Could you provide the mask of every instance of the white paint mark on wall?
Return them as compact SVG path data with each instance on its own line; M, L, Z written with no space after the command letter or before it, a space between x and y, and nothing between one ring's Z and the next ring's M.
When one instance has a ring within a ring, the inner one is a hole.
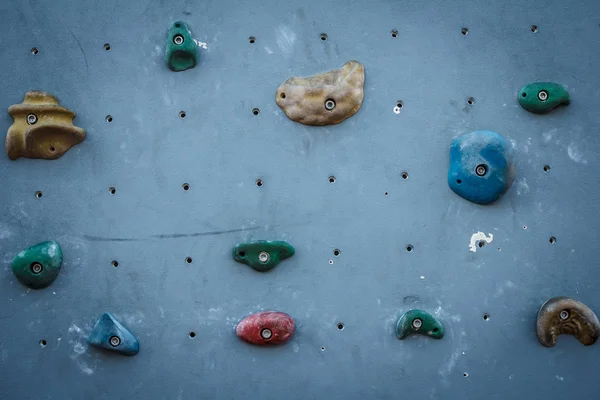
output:
M570 158L574 161L578 163L587 164L587 160L584 159L583 155L576 144L574 143L570 143L567 148L567 152Z
M87 353L88 346L87 341L88 332L85 331L74 323L68 328L68 342L71 348L70 358L74 360L81 372L87 375L91 375L94 373L94 369L89 366L82 358L86 357L90 357Z
M265 46L264 48L267 53L269 54L273 54L273 50L272 50L268 47Z
M559 381L564 381L564 377L557 375L554 377Z
M471 237L469 246L469 250L472 252L476 252L477 250L477 243L481 241L484 241L489 244L493 241L493 234L491 233L490 232L488 237L484 232L475 232Z
M284 25L280 25L280 26L276 28L276 42L278 46L283 53L288 54L292 52L296 39L296 34L288 27Z
M516 180L516 185L517 195L521 195L522 193L526 193L530 190L527 179L525 178L521 178Z
M193 39L196 45L199 47L204 49L208 49L207 47L207 43L200 41L196 39Z

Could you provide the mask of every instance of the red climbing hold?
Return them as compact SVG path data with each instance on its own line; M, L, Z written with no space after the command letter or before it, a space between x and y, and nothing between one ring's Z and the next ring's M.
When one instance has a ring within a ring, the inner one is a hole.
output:
M295 328L294 320L287 314L281 312L269 311L254 314L247 317L240 321L236 328L236 333L238 337L252 344L261 345L279 344L286 341L293 335Z

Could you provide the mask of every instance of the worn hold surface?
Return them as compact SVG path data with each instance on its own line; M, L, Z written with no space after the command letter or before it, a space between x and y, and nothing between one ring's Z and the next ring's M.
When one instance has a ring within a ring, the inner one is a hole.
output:
M247 342L258 345L272 345L284 343L290 339L294 333L295 327L293 318L287 314L282 312L268 311L254 314L247 317L240 321L236 328L236 332L237 336Z
M14 258L12 262L12 271L19 282L28 287L35 289L39 289L44 288L52 284L60 272L63 260L63 255L60 245L54 241L46 241L30 247L18 253Z
M441 339L444 335L444 331L443 324L429 313L421 310L414 309L407 312L400 317L396 326L396 335L398 339L404 339L413 334L421 334L436 339Z
M584 346L572 335L561 335L555 348L541 346L534 325L540 304L557 294L573 297L599 312L600 278L597 266L600 217L600 145L599 2L590 0L406 1L307 0L300 2L167 1L0 0L1 59L0 126L4 134L13 121L5 111L32 88L44 88L77 114L76 124L87 130L87 138L55 161L0 158L3 179L0 194L0 302L0 387L6 399L290 399L397 399L399 395L419 400L596 399L600 345ZM274 100L276 88L289 76L307 76L341 66L349 60L359 60L366 69L365 96L359 112L341 124L315 127L292 122ZM517 176L511 189L496 203L481 207L458 196L448 186L449 149L454 138L482 128L498 132L514 146ZM60 275L47 290L28 290L13 277L10 264L17 251L50 238L60 243L65 257ZM295 319L296 332L284 346L257 347L238 338L234 328L244 316L267 310L285 311ZM142 350L132 358L89 347L86 339L103 311L109 311L138 337ZM167 29L176 19L188 22L197 41L207 43L197 67L177 74L167 68L164 58ZM281 239L295 246L296 254L265 274L232 260L233 245L256 239ZM533 81L555 81L568 87L573 102L546 115L529 114L516 100L521 87ZM445 324L441 341L419 336L398 340L394 332L401 313L411 309L426 310ZM400 99L404 103L398 115L393 111Z
M581 343L587 346L594 344L598 338L600 331L600 323L595 313L587 305L566 296L550 298L539 308L536 325L538 338L541 344L547 347L551 347L555 345L559 335L563 334L575 336Z
M237 244L232 251L233 260L247 265L259 272L264 272L269 271L278 265L282 261L294 255L295 251L294 247L284 241L272 241L260 240Z
M278 87L276 94L276 101L290 119L306 125L328 125L337 124L354 115L360 108L363 101L364 93L365 72L363 65L356 61L348 61L342 68L304 78L293 77L289 78Z
M563 104L566 105L570 104L570 97L568 91L560 84L552 82L535 82L529 84L522 88L518 95L519 104L525 109L531 112L541 114L546 113Z
M59 105L57 98L48 93L40 91L30 91L25 94L23 103L10 106L7 111L15 120L6 133L6 150L8 157L12 160L22 157L31 158L39 158L51 160L59 158L73 146L83 141L86 135L84 129L74 126L72 121L76 114L68 109Z
M136 355L139 351L139 343L137 338L112 315L109 313L104 313L98 320L88 338L89 344L95 347L101 348L125 355L131 356Z

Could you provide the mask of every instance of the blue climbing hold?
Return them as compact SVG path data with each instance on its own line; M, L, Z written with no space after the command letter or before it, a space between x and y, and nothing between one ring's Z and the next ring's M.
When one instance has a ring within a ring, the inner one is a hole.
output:
M450 163L448 175L448 184L454 192L465 199L478 204L490 204L498 199L509 190L515 178L516 170L513 158L513 147L500 134L485 130L481 130L466 134L454 139L450 151Z
M132 356L138 353L139 349L139 343L136 337L126 328L121 324L109 313L104 313L96 323L88 338L88 343L93 346L117 352L125 355Z

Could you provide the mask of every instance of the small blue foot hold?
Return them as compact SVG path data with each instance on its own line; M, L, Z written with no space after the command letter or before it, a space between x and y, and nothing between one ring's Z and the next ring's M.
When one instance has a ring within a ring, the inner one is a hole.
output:
M121 324L109 313L104 313L96 323L88 338L88 343L93 346L117 352L125 355L132 356L138 353L139 349L139 343L136 337L126 328Z
M466 134L454 139L450 151L450 165L448 175L448 185L457 194L467 200L479 204L489 204L497 200L510 189L516 174L516 169L513 159L513 149L510 143L497 133L485 130L481 130Z

